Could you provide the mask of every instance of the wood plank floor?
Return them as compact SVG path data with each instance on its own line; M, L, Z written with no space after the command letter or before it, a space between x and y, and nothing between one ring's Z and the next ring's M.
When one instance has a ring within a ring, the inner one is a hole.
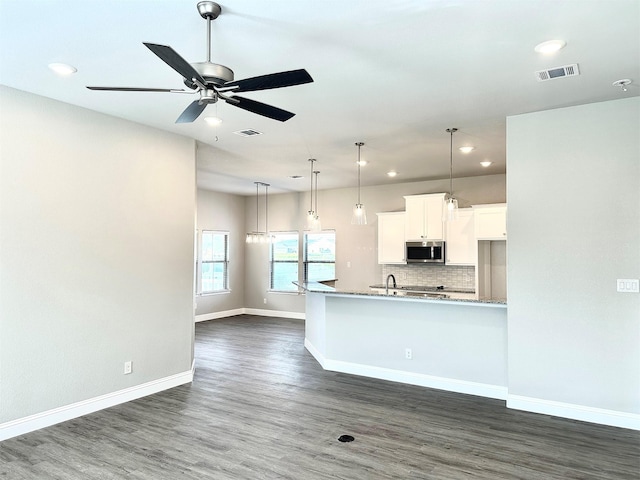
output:
M295 320L244 315L200 323L196 327L196 370L195 382L0 443L0 478L23 479L354 479L640 479L640 432L509 410L499 401L323 371L303 346L304 322ZM355 441L345 444L336 440L345 433L355 437Z

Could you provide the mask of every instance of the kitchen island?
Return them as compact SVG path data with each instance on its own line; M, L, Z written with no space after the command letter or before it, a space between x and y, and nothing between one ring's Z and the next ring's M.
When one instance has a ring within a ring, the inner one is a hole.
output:
M507 393L507 321L506 302L498 300L470 300L391 295L373 291L344 291L318 283L299 284L306 294L305 347L325 370L341 372L505 400Z

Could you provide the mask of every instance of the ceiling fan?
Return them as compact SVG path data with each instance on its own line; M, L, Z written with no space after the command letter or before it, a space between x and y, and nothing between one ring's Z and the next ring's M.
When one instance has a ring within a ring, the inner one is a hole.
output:
M228 67L211 62L211 21L217 18L223 9L217 3L210 1L201 1L196 5L201 17L207 20L207 61L190 64L169 46L143 42L151 51L183 77L184 83L190 90L176 89L121 87L87 86L91 90L108 91L157 92L199 94L200 98L192 102L177 119L175 123L190 123L197 119L207 105L215 103L220 99L234 106L263 116L283 122L293 117L294 113L250 99L234 95L237 93L287 87L313 82L312 78L305 69L294 70L270 74L234 81L234 73Z

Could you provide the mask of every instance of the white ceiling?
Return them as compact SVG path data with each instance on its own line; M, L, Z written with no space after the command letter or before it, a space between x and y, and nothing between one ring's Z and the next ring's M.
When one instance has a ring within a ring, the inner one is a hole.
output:
M508 115L640 95L640 1L636 0L324 0L221 0L222 14L212 24L212 61L233 68L236 79L301 68L307 69L315 83L280 89L247 93L242 95L298 114L283 124L220 102L211 106L192 124L173 123L194 97L180 94L88 91L85 85L173 88L184 88L181 77L144 46L142 41L169 45L190 62L206 61L206 22L198 14L195 0L102 0L20 1L0 0L0 82L5 85L196 139L199 143L198 184L204 188L247 195L255 194L254 180L272 184L271 193L309 190L309 158L316 158L320 189L352 187L357 183L355 141L363 141L362 157L370 163L362 169L362 185L444 178L449 176L449 127L460 128L454 136L454 178L506 172L505 124ZM534 71L578 62L582 75L537 83ZM568 46L553 56L544 56L533 51L536 44L549 39L564 39ZM57 77L46 66L53 61L73 64L79 71L71 77ZM245 139L232 132L249 128L264 132L261 136ZM611 85L622 77L634 79L626 93ZM202 118L216 114L225 121L218 128L209 127ZM463 144L477 147L471 154L463 155L456 149ZM493 166L483 170L480 160L493 160ZM385 175L393 168L400 173L394 180Z

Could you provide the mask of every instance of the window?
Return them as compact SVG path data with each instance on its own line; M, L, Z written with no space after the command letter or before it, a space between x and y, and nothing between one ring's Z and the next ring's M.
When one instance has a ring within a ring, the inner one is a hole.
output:
M200 289L201 293L209 293L228 290L229 242L229 232L202 231L201 241L200 280Z
M298 287L291 282L298 281L299 244L299 236L297 232L277 232L272 234L272 242L270 246L270 289L277 291L297 291Z
M313 233L309 232L304 234L304 276L305 282L335 279L335 231L321 231L323 232Z

